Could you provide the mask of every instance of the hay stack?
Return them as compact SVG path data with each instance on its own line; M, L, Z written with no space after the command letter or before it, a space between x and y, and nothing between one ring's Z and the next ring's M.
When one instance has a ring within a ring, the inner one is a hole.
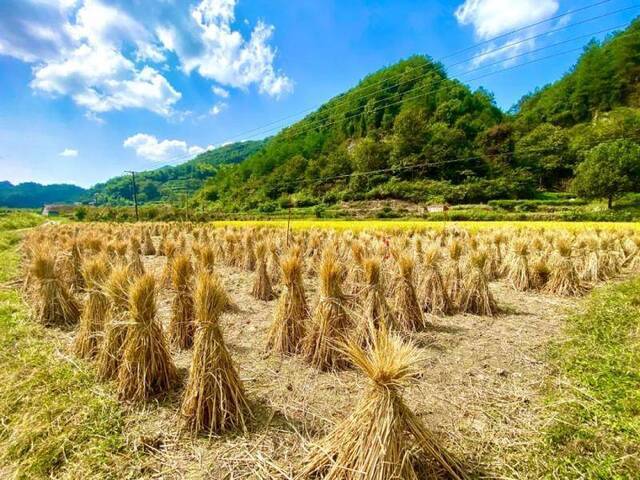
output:
M305 337L303 350L305 358L310 364L323 371L342 369L349 365L348 361L339 349L339 345L346 340L351 323L345 308L346 299L341 287L343 275L343 269L333 252L329 250L325 250L320 268L320 297L314 311Z
M395 308L397 324L398 328L403 331L408 332L416 331L424 327L425 324L421 309L418 302L414 283L414 261L410 256L401 254L397 261L399 273L398 279L395 286Z
M251 294L257 299L265 301L273 300L274 296L270 279L267 270L267 261L266 257L267 251L267 247L265 243L261 242L256 246L256 258L257 263L255 276Z
M192 293L193 269L189 257L184 254L177 254L172 263L172 279L174 294L171 309L171 316L168 328L169 338L171 343L175 348L183 350L191 348L193 342L194 328L194 305Z
M384 296L384 289L380 275L380 261L376 258L369 258L364 261L364 274L366 285L364 293L364 299L361 316L358 320L358 324L356 328L355 337L361 345L368 345L373 337L376 331L381 328L396 328L396 319Z
M423 277L419 287L419 298L424 311L433 315L441 316L453 313L455 309L450 300L448 292L439 267L441 258L440 252L439 248L434 246L426 250L423 256Z
M87 261L83 267L83 275L87 293L87 298L84 304L80 318L80 325L74 341L74 353L81 358L92 359L97 355L102 337L109 308L109 300L106 295L103 288L109 274L109 266L106 259L98 257Z
M153 395L168 391L177 379L177 372L164 337L161 324L156 318L157 311L156 302L156 283L154 277L150 275L144 275L135 281L131 288L129 299L129 316L130 324L127 330L123 348L123 357L118 373L118 383L117 387L120 398L124 400L139 401L146 399Z
M279 299L268 335L267 348L283 354L291 354L296 353L300 350L304 332L305 323L309 315L302 277L303 266L301 258L295 254L289 254L281 261L281 267L284 287Z
M528 242L523 239L516 239L513 244L511 255L508 264L508 278L514 289L522 291L529 290L532 286L531 278L528 259L529 251Z
M204 432L211 435L234 429L246 429L246 418L251 415L245 396L242 383L229 353L225 345L219 325L219 318L225 305L225 294L218 280L213 276L200 272L196 285L195 302L197 327L195 337L193 357L189 377L182 400L181 413L187 427L194 432Z
M33 318L46 326L69 326L78 322L80 314L79 308L69 288L62 279L61 274L57 271L55 258L48 247L41 247L34 250L29 271L29 275L35 282L36 287L34 292L35 296L32 311Z
M551 272L545 290L550 293L563 296L575 296L584 293L585 288L580 279L574 263L572 259L572 249L571 240L567 238L557 238L555 245L555 250L553 259L550 268Z
M454 238L449 242L447 249L449 257L449 260L446 277L447 281L449 298L453 307L456 308L460 305L461 300L464 293L464 284L461 269L461 259L463 252L463 247L461 242Z
M117 265L112 270L104 286L105 292L110 302L104 334L104 338L97 356L96 363L98 375L103 380L115 379L122 358L124 341L128 326L129 289L133 278L130 271L125 265Z
M497 306L494 298L489 289L489 284L485 272L485 268L488 257L487 251L482 250L478 250L470 255L470 261L471 271L467 279L460 305L461 311L478 315L493 316L497 313Z
M413 382L422 369L420 353L415 347L403 343L399 337L390 334L384 329L380 329L372 338L371 349L364 351L358 344L350 343L345 350L352 362L369 378L369 386L351 415L335 427L332 432L313 448L300 478L319 478L335 480L387 480L392 479L415 480L426 478L445 477L460 480L468 478L459 461L444 448L433 434L404 404L401 394L403 388Z
M153 242L151 235L148 229L145 229L143 238L142 251L143 255L156 255L156 249Z

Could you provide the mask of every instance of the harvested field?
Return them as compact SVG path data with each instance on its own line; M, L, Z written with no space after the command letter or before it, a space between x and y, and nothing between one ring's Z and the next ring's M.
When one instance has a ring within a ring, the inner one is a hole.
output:
M170 348L179 379L172 387L144 401L122 403L127 412L125 431L131 446L152 457L145 475L154 478L295 478L303 469L313 447L356 409L370 382L357 367L322 372L308 364L302 354L281 355L266 347L278 300L284 288L274 262L288 254L299 256L304 269L303 284L309 309L308 323L319 298L319 275L322 252L329 249L340 258L346 311L354 324L364 315L365 286L358 251L382 263L380 288L393 311L398 259L403 255L415 260L413 279L425 321L419 327L401 334L403 341L419 350L419 371L401 394L409 410L433 433L439 444L462 462L467 475L507 478L530 478L527 447L536 443L547 421L541 396L544 384L550 382L551 368L544 360L548 343L559 340L564 319L576 301L575 292L585 292L598 281L620 277L640 266L640 237L634 231L588 231L491 229L473 233L462 230L381 233L322 230L296 230L288 235L284 230L272 228L202 227L187 225L150 224L131 228L109 225L41 227L26 239L25 267L37 252L29 248L46 240L55 254L59 279L79 302L89 294L70 286L74 264L68 260L72 245L78 245L84 259L100 256L113 265L124 263L123 250L136 253L141 244L154 255L141 255L144 271L157 279L157 319L165 336L170 328L175 291L166 275L176 251L190 256L195 272L206 270L204 249L211 246L216 260L207 269L219 278L232 303L218 319L224 341L238 372L251 413L246 426L217 435L195 435L185 428L180 413L183 393L193 360L193 349ZM465 304L453 298L457 312L450 315L432 316L421 297L422 256L431 246L442 251L438 264L448 289L455 273L446 249L454 240L461 244L459 272L463 293L476 287L477 275L485 276L498 313L485 317L461 311ZM247 259L261 240L272 245L268 268L276 298L266 302L252 296L255 273ZM533 275L533 265L544 260L543 280L527 283L527 288L515 288L509 270L517 267L519 276ZM48 331L72 355L76 330L63 324ZM42 294L37 279L25 277L25 295L38 299ZM523 248L512 249L525 238L530 246L524 273L522 263ZM467 262L481 251L488 261L474 267ZM575 289L554 290L552 278L563 284L574 282ZM366 473L343 478L371 478Z

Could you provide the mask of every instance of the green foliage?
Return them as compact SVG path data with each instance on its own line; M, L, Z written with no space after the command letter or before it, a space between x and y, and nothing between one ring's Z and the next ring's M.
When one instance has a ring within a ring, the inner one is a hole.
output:
M585 198L607 198L609 208L611 208L613 199L618 197L625 193L640 189L640 145L630 140L616 140L603 143L590 150L585 161L578 165L572 186L576 193Z
M85 196L86 192L83 188L74 185L58 184L46 185L30 182L14 185L7 181L0 181L0 207L19 208L41 208L44 204L59 203L71 203L79 201Z
M537 92L522 99L519 105L518 123L525 129L532 129L541 123L547 122L564 127L569 127L579 123L590 121L599 112L608 111L618 106L626 105L636 107L640 107L640 91L638 87L638 76L640 72L640 20L635 20L624 33L612 36L602 44L593 41L588 44L580 60L569 75L557 82L544 88Z
M569 339L553 348L552 357L565 380L562 384L550 387L548 401L553 421L545 433L544 443L539 446L540 451L532 450L534 468L543 468L542 472L533 472L537 478L574 478L578 471L581 478L637 478L640 471L640 347L638 335L640 320L640 280L636 279L620 285L611 286L597 292L589 299L586 310L570 319L568 325Z
M179 203L202 187L206 179L213 177L223 165L239 163L263 147L264 141L249 141L236 143L205 152L185 163L175 166L167 166L154 170L142 172L136 175L138 201L142 204L152 202L168 202ZM96 185L90 189L86 198L96 200L98 204L121 205L133 204L131 177L127 174L119 177L115 177L104 183Z

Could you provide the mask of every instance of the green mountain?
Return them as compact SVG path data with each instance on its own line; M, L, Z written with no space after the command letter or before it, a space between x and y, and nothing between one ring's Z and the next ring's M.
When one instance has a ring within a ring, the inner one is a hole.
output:
M497 108L490 93L482 89L472 91L466 85L448 77L443 67L424 56L415 56L383 69L363 79L356 87L332 99L315 112L268 140L263 148L240 164L221 168L215 177L208 180L197 196L201 202L214 209L273 210L292 201L299 206L354 200L394 198L415 201L447 201L453 203L472 203L505 198L530 198L540 189L562 190L569 186L575 167L596 144L613 138L640 138L640 117L638 113L640 66L640 23L637 19L626 31L613 35L602 43L590 42L573 69L557 82L527 96L509 113Z
M248 141L235 143L202 153L191 160L176 166L167 166L153 170L136 173L136 184L139 203L160 202L177 202L185 196L190 196L203 186L205 179L214 177L221 166L228 164L237 164L258 151L263 147L265 141ZM88 193L89 197L97 200L98 204L124 205L132 203L132 184L130 175L123 175L93 186Z
M7 181L0 181L0 206L12 208L41 208L44 204L57 203L71 203L79 201L83 198L87 191L82 188L74 185L62 184L43 185L36 183L30 182L14 185Z

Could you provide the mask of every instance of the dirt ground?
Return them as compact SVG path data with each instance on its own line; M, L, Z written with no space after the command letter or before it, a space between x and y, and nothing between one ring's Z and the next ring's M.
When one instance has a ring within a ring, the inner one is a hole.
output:
M477 476L493 478L527 478L525 467L519 463L542 426L541 386L551 375L550 367L543 361L545 348L552 339L558 339L563 319L576 300L528 292L517 292L502 283L491 283L491 289L503 313L494 318L465 315L431 319L434 329L413 335L413 340L424 353L424 373L418 384L404 391L405 402L442 440L445 445L471 466ZM254 416L246 433L229 434L218 437L194 437L181 430L178 414L182 385L168 396L142 405L127 405L127 435L133 448L144 450L151 458L147 470L149 478L190 479L293 478L303 460L310 443L320 438L351 411L366 386L366 378L355 370L336 373L321 373L308 366L298 357L282 357L265 352L267 332L277 300L266 302L255 300L250 294L254 274L220 265L217 270L241 311L224 315L221 321L226 343L239 369ZM183 384L187 380L191 351L173 353ZM169 321L171 294L166 290L160 293L159 314L166 330ZM159 275L166 261L165 257L144 257L145 269ZM315 279L305 277L308 302L313 307L316 292ZM70 344L71 338L68 333L63 339Z

